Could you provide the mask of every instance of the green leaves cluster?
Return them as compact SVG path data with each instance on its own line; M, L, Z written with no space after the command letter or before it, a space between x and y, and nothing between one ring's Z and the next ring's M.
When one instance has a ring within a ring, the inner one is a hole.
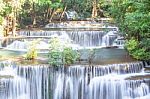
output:
M150 45L147 43L149 43L150 33L150 5L150 1L148 0L113 0L112 6L110 8L110 14L116 21L116 25L117 23L120 28L121 32L125 34L124 35L128 40L126 46L129 52L134 58L142 60L149 60L150 58L150 51L149 49Z
M13 34L14 34L16 23L16 19L17 15L20 11L22 7L21 6L24 2L26 0L0 0L0 27L2 28L0 32L0 34L4 35L2 36L7 35L3 30L6 30L4 29L8 30L12 30ZM7 19L11 19L10 18L12 19L14 23L9 25L12 25L12 29L8 29L9 27L7 23L10 23L7 21L11 21Z
M56 67L59 66L67 65L67 66L71 64L75 63L75 62L79 57L79 53L71 48L71 47L68 46L69 43L66 42L66 43L63 42L62 44L62 42L59 38L55 37L57 38L52 38L50 41L50 49L48 57L49 57L49 64Z
M79 53L71 48L72 47L66 47L65 49L64 47L63 54L63 63L65 63L65 65L69 65L75 63L76 60L79 59Z
M40 40L35 40L30 43L32 44L29 44L29 47L27 52L25 56L25 59L30 60L35 59L37 56L37 51L36 47Z
M148 40L145 41L147 42L140 41L142 42L137 41L137 40L133 38L129 40L128 40L126 44L126 47L130 54L131 55L135 58L139 60L150 60L150 53L149 52L150 48L149 43L150 45L150 39Z
M25 28L29 26L27 25L31 25L28 27L35 26L39 26L47 24L49 22L51 22L51 20L58 20L65 19L65 11L76 11L80 17L80 19L83 19L91 17L92 13L93 6L93 2L94 0L1 0L0 3L0 16L5 17L11 14L13 14L10 16L14 16L18 23L18 27L23 28ZM107 1L103 0L95 0L96 1L96 5L97 11L100 13L97 15L101 16L101 10L105 10L108 8Z

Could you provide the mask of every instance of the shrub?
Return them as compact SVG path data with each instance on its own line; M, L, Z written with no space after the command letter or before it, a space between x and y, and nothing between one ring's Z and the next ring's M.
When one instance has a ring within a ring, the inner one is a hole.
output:
M149 49L148 42L141 42L143 41L140 42L133 38L127 41L125 47L126 45L126 47L129 52L129 54L133 56L133 58L140 60L150 60L150 52L148 51Z
M64 47L63 54L63 62L65 65L69 65L75 63L75 62L79 57L79 53L71 48L72 47L66 47L65 49Z
M32 43L28 45L30 46L25 56L25 59L30 60L35 59L37 56L37 51L36 47L37 43L41 40L35 40L31 42Z
M138 46L138 42L139 43L136 39L133 38L127 41L125 46L129 52L131 52L135 50Z
M69 45L69 42L62 42L59 38L55 37L57 38L52 38L50 41L50 48L48 58L49 56L49 64L56 67L58 66L69 65L75 63L75 62L79 57L79 53L71 48Z

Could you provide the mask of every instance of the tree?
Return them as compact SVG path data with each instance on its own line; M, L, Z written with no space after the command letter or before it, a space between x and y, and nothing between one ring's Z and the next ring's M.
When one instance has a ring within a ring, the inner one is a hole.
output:
M23 5L24 0L3 0L3 4L5 5L4 9L3 16L8 18L8 22L9 22L9 18L11 15L12 21L11 19L12 23L12 35L15 36L16 28L16 21L17 13L21 8L22 3Z
M3 20L4 22L3 14L5 5L4 5L3 1L0 1L0 36L4 35L3 34Z
M97 17L97 0L93 0L92 5L92 16L90 17L94 18Z
M129 52L134 58L142 60L149 60L150 58L150 39L150 13L149 15L150 7L150 1L148 0L113 0L112 7L111 5L110 12L111 16L115 18L116 22L120 28L120 29L124 34L124 36L128 39L127 44L127 46L126 46ZM137 42L137 45L134 45L134 42ZM132 49L133 46L137 46L135 47ZM132 43L133 41L133 45Z

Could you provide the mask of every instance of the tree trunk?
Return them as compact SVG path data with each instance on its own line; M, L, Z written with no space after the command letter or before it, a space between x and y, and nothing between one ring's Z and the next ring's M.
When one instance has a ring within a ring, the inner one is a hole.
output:
M65 5L65 7L60 17L60 23L64 15L67 8L67 5Z
M92 16L90 17L95 18L97 17L97 4L96 0L93 0L92 5L93 6L92 11Z
M47 20L45 21L48 21L51 9L48 7L47 10L45 19Z
M33 5L33 20L32 24L33 26L36 25L36 15L35 8L35 4L34 1L32 7Z
M35 26L36 24L36 17L34 16L32 25Z
M16 36L16 10L17 10L15 6L13 10L13 14L14 16L12 18L12 35L15 36Z
M15 36L16 36L16 16L14 16L12 22L12 35Z
M51 14L49 21L50 22L51 22L53 17L55 13L55 9L53 7Z

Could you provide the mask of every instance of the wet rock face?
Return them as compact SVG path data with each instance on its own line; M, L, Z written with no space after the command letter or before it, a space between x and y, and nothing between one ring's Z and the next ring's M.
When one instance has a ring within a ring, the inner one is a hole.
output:
M0 79L6 78L5 79L13 78L13 76L9 75L0 75Z
M133 76L126 78L126 80L142 80L146 79L150 80L150 74L147 74L145 75ZM147 72L146 71L146 73L147 73Z
M144 67L149 68L150 68L150 65L148 65Z
M147 73L150 73L150 67L148 66L143 70Z

